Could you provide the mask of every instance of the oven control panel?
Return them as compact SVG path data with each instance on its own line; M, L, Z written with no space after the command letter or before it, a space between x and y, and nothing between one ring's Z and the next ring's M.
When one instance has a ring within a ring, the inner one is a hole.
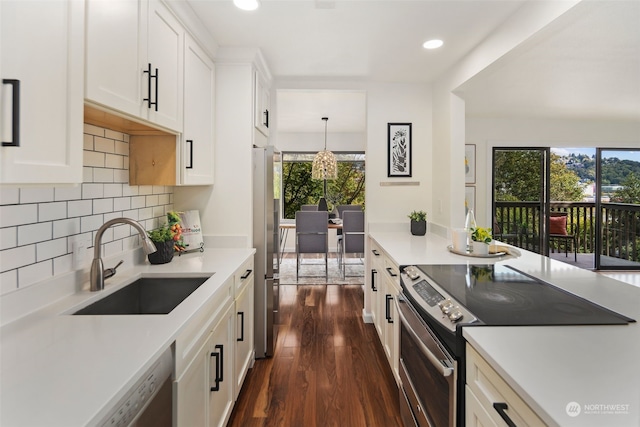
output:
M476 317L463 306L450 296L429 277L425 275L415 266L406 266L401 273L401 279L404 290L410 294L413 300L419 303L418 311L424 313L453 332L456 328L456 324L461 323L472 323L477 321Z

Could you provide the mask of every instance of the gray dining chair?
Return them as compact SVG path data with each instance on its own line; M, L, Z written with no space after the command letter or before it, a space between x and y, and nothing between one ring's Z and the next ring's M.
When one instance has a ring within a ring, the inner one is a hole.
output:
M301 263L301 255L309 253L318 254L324 254L325 268L325 278L328 278L328 212L324 211L298 211L295 216L296 226L296 281L299 277L299 271Z
M306 204L301 206L301 211L317 211L319 206L315 205Z
M337 208L338 214L340 219L342 219L345 211L362 211L362 205L352 204L348 205L337 205L336 210ZM342 237L342 230L338 228L337 233L337 247L336 252L339 254Z
M344 213L342 220L342 238L339 242L338 260L338 264L342 271L343 278L346 278L346 254L357 254L361 258L363 257L365 249L364 234L364 212L347 210Z

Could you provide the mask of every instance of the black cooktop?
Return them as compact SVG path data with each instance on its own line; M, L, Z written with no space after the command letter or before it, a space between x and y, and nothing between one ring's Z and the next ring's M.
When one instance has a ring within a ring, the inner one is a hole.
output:
M636 321L542 281L528 276L510 267L499 265L421 265L417 267L460 305L471 312L481 324L498 326L507 325L521 326L530 325L582 325L625 324ZM429 304L437 303L441 298L436 290L425 281L419 294L423 299L422 303Z

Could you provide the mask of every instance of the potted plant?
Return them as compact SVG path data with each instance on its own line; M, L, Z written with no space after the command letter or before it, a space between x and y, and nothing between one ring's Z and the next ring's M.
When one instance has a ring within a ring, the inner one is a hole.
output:
M471 237L472 243L473 253L481 255L488 255L489 245L492 241L491 228L475 227L471 229Z
M412 235L422 236L426 234L426 212L422 211L417 211L413 210L408 216L411 221L411 231Z
M147 232L150 239L156 244L157 251L148 255L149 262L152 264L163 264L171 261L175 251L181 251L185 249L182 243L182 228L180 224L180 218L178 214L170 211L167 215L168 222L162 226Z

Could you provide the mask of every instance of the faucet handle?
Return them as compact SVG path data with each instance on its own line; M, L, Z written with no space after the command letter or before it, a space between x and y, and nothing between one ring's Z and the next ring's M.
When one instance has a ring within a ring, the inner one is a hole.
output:
M110 278L116 274L116 270L123 262L123 260L121 260L112 268L108 268L104 270L104 274L103 275L104 279Z

